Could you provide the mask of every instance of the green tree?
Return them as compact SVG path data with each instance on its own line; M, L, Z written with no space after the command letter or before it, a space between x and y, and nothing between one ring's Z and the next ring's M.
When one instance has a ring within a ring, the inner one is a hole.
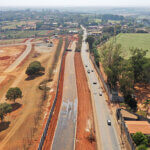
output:
M133 137L133 140L137 146L144 144L144 145L148 145L148 140L147 136L140 132L135 132L137 133L133 134L132 139Z
M134 82L136 83L142 81L143 73L143 66L146 62L146 58L145 58L147 51L148 50L144 50L137 48L134 48L130 49L130 51L132 55L130 58L130 61L133 68L134 76Z
M146 87L146 85L150 83L150 59L146 59L146 60L142 67L143 73L142 80L145 84L145 89Z
M121 73L121 66L123 59L121 56L122 51L121 46L120 44L115 44L111 43L109 44L105 44L105 45L101 47L100 52L100 59L103 65L105 73L107 74L107 81L109 85L111 88L115 88L117 84L117 83L119 80L119 76Z
M16 87L12 88L11 88L7 91L6 98L9 100L13 100L15 103L15 101L17 98L21 98L22 96L22 90L21 92L20 88Z
M31 62L28 67L26 71L26 74L30 76L37 75L42 71L46 70L43 68L45 67L42 67L40 62L36 61L32 62Z
M144 145L139 145L137 148L137 150L146 150L148 148Z
M12 106L9 104L5 103L1 103L0 106L0 118L2 122L6 114L11 112L12 110Z
M93 48L93 44L95 40L93 36L88 36L86 40L86 42L88 42L90 50Z

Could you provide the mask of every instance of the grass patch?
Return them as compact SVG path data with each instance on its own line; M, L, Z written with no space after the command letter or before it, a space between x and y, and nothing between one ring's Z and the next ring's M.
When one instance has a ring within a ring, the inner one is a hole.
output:
M29 30L19 31L15 31L11 30L13 31L9 31L1 32L0 35L0 39L15 39L19 38L17 39L22 38L28 38L33 37L48 36L49 35L48 30Z
M148 114L144 111L139 111L135 112L139 115L142 115L140 116L146 117L147 115Z
M122 33L118 35L117 34L116 42L122 45L123 52L123 56L128 59L130 57L130 53L129 49L133 47L136 48L140 48L144 50L148 50L146 57L149 58L150 58L150 34L144 33L140 34L142 33Z

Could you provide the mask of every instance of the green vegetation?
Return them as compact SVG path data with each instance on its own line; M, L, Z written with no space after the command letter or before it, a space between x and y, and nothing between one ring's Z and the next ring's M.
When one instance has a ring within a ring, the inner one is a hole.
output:
M136 111L137 107L137 103L134 97L134 87L136 83L145 83L146 86L150 81L149 71L150 65L150 60L145 57L147 52L147 51L141 49L135 48L130 49L131 57L127 60L122 57L122 48L120 44L106 43L108 44L105 44L101 47L99 52L100 58L101 63L103 64L104 70L107 76L107 82L110 88L112 89L116 89L119 82L119 88L123 95L125 100L125 103L129 105L130 108L134 111Z
M45 69L45 68L41 66L41 63L37 61L33 61L35 62L31 62L28 67L26 71L26 74L29 76L35 76L41 74Z
M6 39L10 39L25 38L35 37L44 36L48 36L49 35L48 32L50 30L31 30L17 31L16 31L11 30L7 31L0 33L0 40L1 38L2 37Z
M92 36L88 36L86 40L87 43L88 41L90 52L91 53L92 53L94 57L94 60L97 66L99 66L99 60L100 58L97 50L97 46L99 43L100 42L98 38L96 41L96 38Z
M132 135L132 138L135 143L137 146L142 145L143 145L147 146L148 144L148 137L142 133L140 132L136 132L136 133Z
M137 148L137 150L147 150L147 147L144 145L139 145Z
M58 62L58 61L60 54L63 42L63 38L61 38L60 37L59 42L57 46L56 52L54 56L54 60L52 64L52 66L49 71L49 80L51 80L53 75L53 70L55 69ZM67 38L66 41L67 43Z
M5 116L8 114L6 113L10 113L12 110L12 108L10 104L5 103L1 103L0 106L0 117L1 121L3 121Z
M137 48L145 50L148 50L146 57L149 58L150 58L150 44L149 40L150 38L150 34L144 33L122 33L118 35L117 34L116 41L116 42L122 45L123 52L123 56L126 58L129 58L131 56L130 49L131 48Z
M15 101L17 98L21 98L22 96L22 90L21 92L20 88L16 87L15 88L11 88L7 91L6 98L9 100L11 100L15 102Z

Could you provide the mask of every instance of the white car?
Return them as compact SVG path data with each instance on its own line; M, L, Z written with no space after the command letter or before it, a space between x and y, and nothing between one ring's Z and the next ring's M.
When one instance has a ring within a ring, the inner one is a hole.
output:
M111 126L111 122L108 118L107 123L107 124Z
M102 96L102 92L99 92L99 96Z

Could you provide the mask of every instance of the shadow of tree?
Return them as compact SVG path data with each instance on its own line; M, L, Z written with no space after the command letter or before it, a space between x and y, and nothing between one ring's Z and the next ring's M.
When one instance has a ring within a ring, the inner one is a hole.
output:
M1 122L0 125L0 132L7 129L9 127L10 123L10 121L6 121L8 122Z
M27 81L35 79L37 77L39 77L45 74L42 72L41 72L36 75L28 76L25 80Z
M18 109L23 105L19 103L13 103L12 105L11 103L12 109L12 111L10 112L12 112Z

